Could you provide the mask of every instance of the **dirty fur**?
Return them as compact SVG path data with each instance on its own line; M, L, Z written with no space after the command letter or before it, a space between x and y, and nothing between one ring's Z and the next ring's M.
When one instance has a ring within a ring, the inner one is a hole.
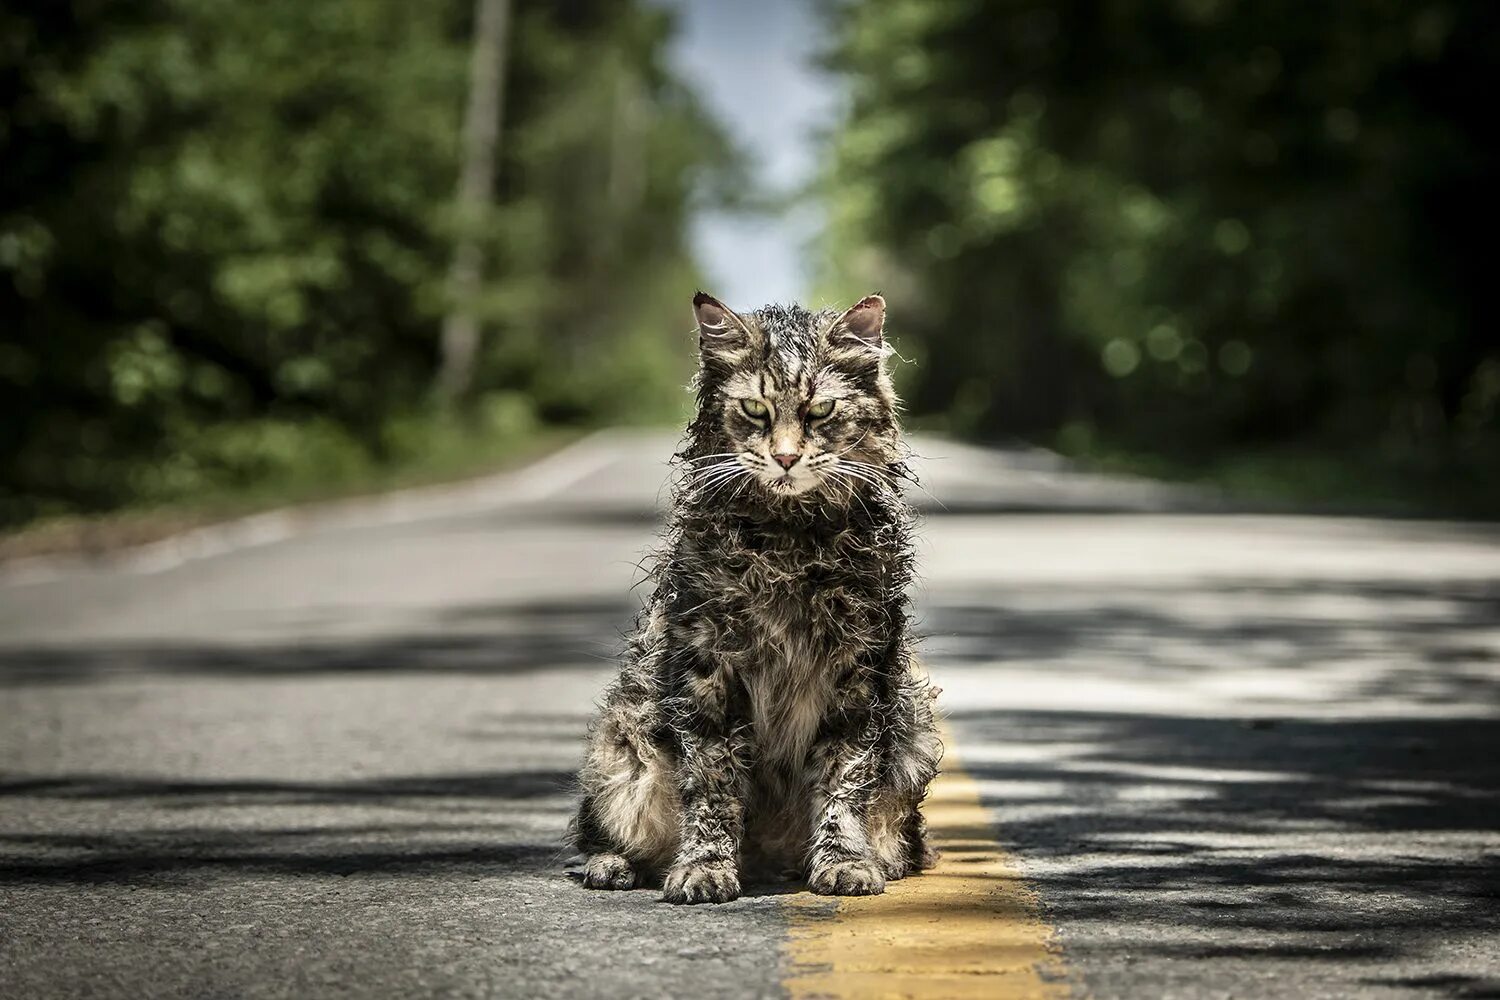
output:
M738 897L742 878L796 871L814 892L833 895L870 894L933 863L920 806L942 755L932 713L935 692L914 660L906 594L913 573L912 515L898 488L909 477L883 339L884 301L872 295L844 313L772 305L741 316L701 292L694 300L700 343L696 412L675 461L680 469L666 534L650 574L655 587L631 637L623 665L590 732L572 837L587 859L583 884L595 889L627 889L661 880L665 900L677 903L724 902Z

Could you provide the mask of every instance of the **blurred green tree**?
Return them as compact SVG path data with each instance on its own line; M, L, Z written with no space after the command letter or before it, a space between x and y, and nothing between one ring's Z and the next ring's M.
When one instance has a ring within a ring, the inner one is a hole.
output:
M692 199L738 163L722 134L663 65L670 16L644 2L516 2L496 202L481 218L454 216L472 2L307 4L293 0L143 0L135 2L19 0L0 11L0 524L45 514L176 497L258 480L284 467L312 466L325 475L422 447L419 418L431 397L451 240L460 231L480 233L489 265L477 309L492 335L476 367L475 407L511 421L601 419L669 407L681 375L681 292L696 276L682 233Z
M1475 461L1494 454L1500 428L1500 348L1490 331L1485 268L1493 235L1497 140L1483 109L1497 79L1493 47L1500 34L1500 5L1456 0L1307 4L1284 0L1061 0L852 0L828 5L833 40L828 62L853 88L847 118L834 137L826 183L831 218L826 292L841 298L884 286L919 364L909 376L913 409L958 432L996 437L1017 435L1081 451L1102 444L1200 459L1229 449L1295 442L1333 449L1464 450Z

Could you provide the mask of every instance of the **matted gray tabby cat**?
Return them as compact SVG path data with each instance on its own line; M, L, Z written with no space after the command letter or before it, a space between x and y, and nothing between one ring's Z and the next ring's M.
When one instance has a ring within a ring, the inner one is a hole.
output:
M843 313L772 305L741 316L701 291L694 299L702 364L696 377L697 411L686 434L666 537L651 573L655 588L635 626L622 668L589 735L573 837L588 858L583 884L594 889L628 889L662 877L665 900L677 903L723 902L738 898L742 872L802 872L813 892L836 895L871 894L934 863L920 806L942 754L933 716L933 689L913 658L906 591L912 576L911 511L898 489L907 471L883 336L885 301L871 295Z

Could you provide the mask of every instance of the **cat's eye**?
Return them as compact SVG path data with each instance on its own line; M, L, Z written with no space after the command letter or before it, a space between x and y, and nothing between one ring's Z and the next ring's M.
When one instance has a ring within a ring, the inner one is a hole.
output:
M832 399L819 401L808 406L806 412L807 419L814 420L822 419L830 415L833 410L836 402Z
M756 419L763 419L768 415L769 411L767 405L759 400L749 398L741 400L741 409L749 416Z

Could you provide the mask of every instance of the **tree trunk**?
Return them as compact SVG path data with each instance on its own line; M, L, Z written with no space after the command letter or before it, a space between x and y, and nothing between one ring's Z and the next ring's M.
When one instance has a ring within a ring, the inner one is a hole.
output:
M475 26L470 72L470 83L463 133L463 161L457 193L457 237L448 277L449 311L444 320L441 338L441 361L437 384L439 395L450 403L461 398L471 386L481 330L475 308L483 277L483 252L476 229L476 220L484 214L493 197L495 166L500 146L507 37L511 0L475 0Z

